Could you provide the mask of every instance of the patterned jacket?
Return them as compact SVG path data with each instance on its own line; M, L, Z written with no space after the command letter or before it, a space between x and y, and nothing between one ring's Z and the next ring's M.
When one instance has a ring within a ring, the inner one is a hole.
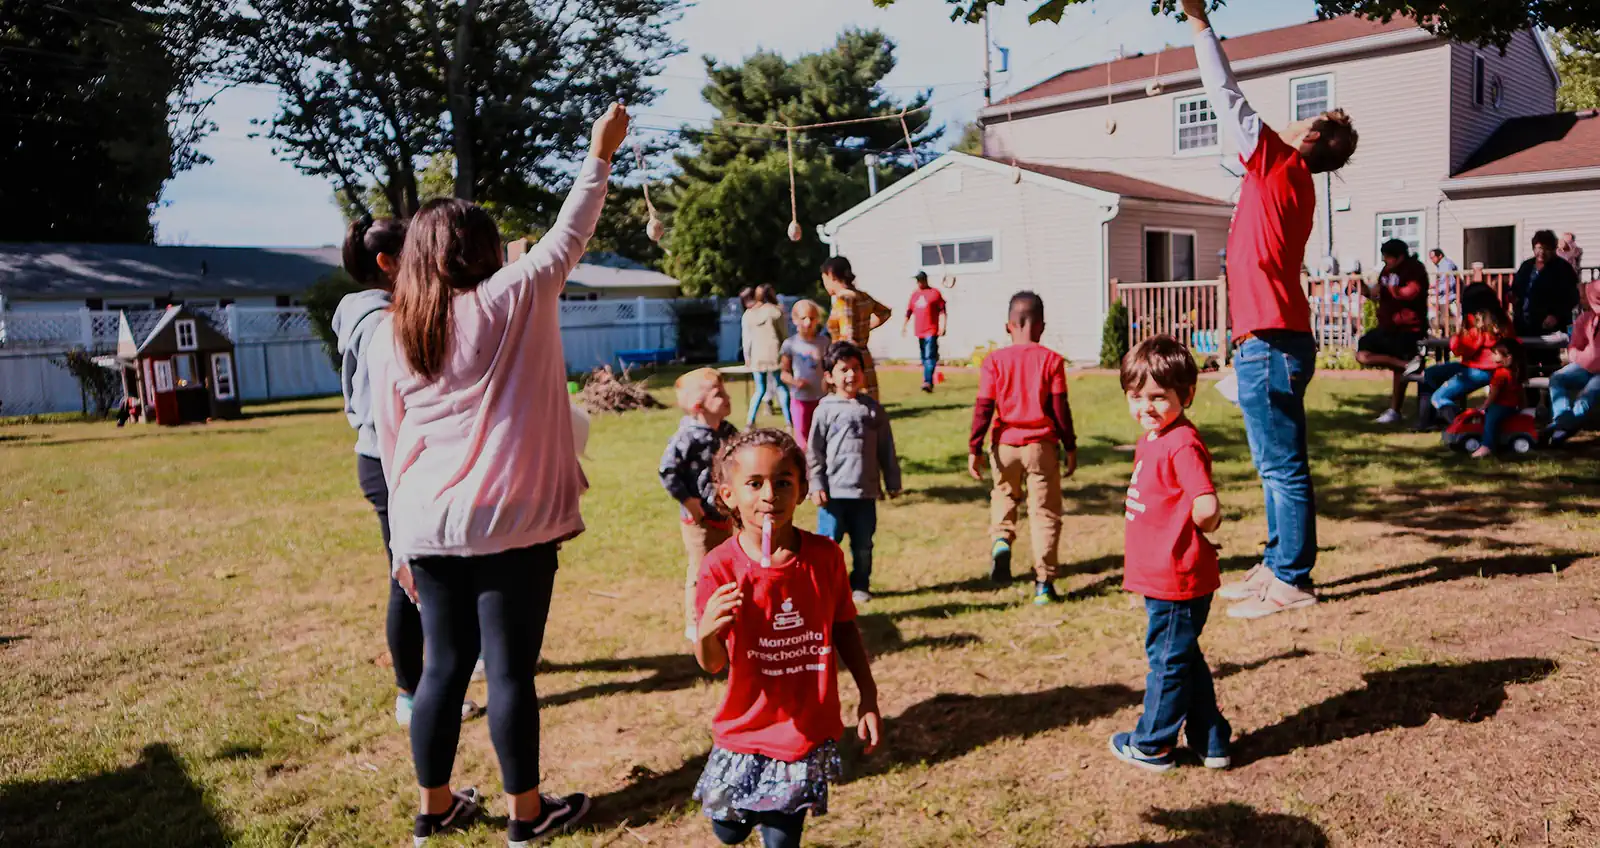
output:
M719 509L712 477L713 464L717 453L725 442L739 431L726 420L715 430L691 417L685 416L666 447L658 471L663 486L672 497L681 503L692 498L699 498L703 502L706 519L713 522L726 520L727 516Z

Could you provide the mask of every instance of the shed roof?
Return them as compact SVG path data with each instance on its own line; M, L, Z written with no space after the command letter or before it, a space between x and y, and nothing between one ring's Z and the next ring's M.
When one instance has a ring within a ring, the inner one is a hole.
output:
M12 298L66 298L116 296L198 296L236 297L301 293L341 264L338 248L190 247L186 246L56 243L0 243L0 291Z
M679 286L679 281L669 275L642 267L613 267L585 262L578 265L569 276L567 284L592 289L647 289Z
M1017 166L1031 172L1119 195L1126 198L1228 207L1234 205L1224 200L1187 191L1170 186L1117 173L1046 165L1018 160ZM1009 164L1006 160L986 156L991 161Z
M1596 167L1600 167L1600 111L1591 110L1514 118L1505 121L1466 162L1454 178L1499 176Z

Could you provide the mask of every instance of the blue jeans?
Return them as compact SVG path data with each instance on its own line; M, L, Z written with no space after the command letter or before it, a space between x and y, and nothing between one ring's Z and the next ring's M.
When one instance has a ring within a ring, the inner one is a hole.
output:
M1310 590L1317 551L1315 494L1309 464L1304 396L1315 369L1316 346L1311 334L1287 332L1264 332L1244 341L1235 360L1239 400L1252 458L1263 484L1268 533L1264 563L1280 581Z
M740 822L713 820L712 824L714 836L724 845L737 845L743 843L755 829L759 829L764 848L799 848L801 836L807 814L804 809L796 813L758 812L745 813L746 821Z
M1473 392L1488 386L1492 379L1492 371L1470 368L1459 362L1449 362L1430 367L1423 374L1423 384L1432 391L1432 405L1436 410L1448 407L1458 410L1462 408L1467 397Z
M1557 422L1568 416L1580 425L1594 409L1600 409L1600 373L1591 373L1574 362L1564 367L1550 377L1550 387L1552 418Z
M852 558L850 581L852 590L869 591L873 552L873 542L877 521L876 501L867 499L841 499L830 500L819 509L818 534L829 538L839 544L848 533Z
M935 335L925 338L919 338L920 357L922 362L924 375L924 386L933 386L935 373L939 362L939 337Z
M762 404L766 398L769 382L773 386L781 405L785 421L792 426L790 406L790 391L788 386L782 382L779 372L754 372L752 376L755 387L748 416L747 429L753 427Z
M1488 406L1484 415L1483 444L1496 451L1500 448L1500 436L1502 428L1508 420L1518 414L1519 410L1496 404Z
M1146 649L1150 670L1147 678L1143 710L1130 740L1141 751L1151 755L1175 746L1183 728L1191 749L1202 757L1229 755L1232 728L1218 709L1212 675L1198 641L1207 621L1212 601L1211 595L1186 601L1169 601L1145 598L1148 622Z

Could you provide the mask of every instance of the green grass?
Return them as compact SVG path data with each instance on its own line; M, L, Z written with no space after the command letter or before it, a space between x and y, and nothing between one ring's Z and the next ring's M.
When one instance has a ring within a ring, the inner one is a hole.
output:
M985 587L987 489L965 477L965 442L975 378L957 372L936 396L916 394L913 373L884 374L909 493L881 511L874 601L862 613L887 720L887 749L863 759L847 741L850 776L807 839L818 845L1487 845L1542 841L1549 820L1552 845L1596 845L1600 766L1574 752L1600 749L1592 716L1595 645L1600 628L1596 441L1520 463L1473 463L1442 451L1433 436L1395 433L1368 424L1388 383L1327 378L1314 383L1309 405L1321 517L1323 605L1247 625L1215 614L1204 639L1224 707L1240 738L1241 766L1223 775L1188 767L1161 778L1129 771L1104 753L1106 735L1133 725L1144 685L1143 617L1119 591L1125 491L1135 431L1113 376L1075 376L1070 386L1081 443L1080 472L1068 485L1063 551L1070 603L1038 610L1021 591ZM335 399L253 407L245 420L177 429L56 421L0 427L0 845L329 846L401 844L415 795L406 737L391 721L392 687L383 636L385 568L373 515L356 488L351 437ZM656 483L654 466L678 416L670 410L597 418L589 447L586 535L565 547L541 675L543 772L550 791L586 790L598 797L593 825L556 845L707 845L710 833L689 801L722 685L698 672L681 637L681 553L673 506ZM1227 521L1218 535L1229 572L1249 567L1266 532L1238 413L1204 386L1193 415L1213 450ZM456 775L503 803L485 724L465 730ZM486 825L440 845L503 845L503 832Z

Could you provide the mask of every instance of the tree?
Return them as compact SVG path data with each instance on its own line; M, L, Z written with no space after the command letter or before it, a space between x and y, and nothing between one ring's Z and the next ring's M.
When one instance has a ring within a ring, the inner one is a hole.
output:
M951 149L955 151L976 156L983 156L983 127L976 122L968 122L963 126L961 137Z
M1532 26L1561 30L1571 28L1600 29L1600 9L1594 2L1573 2L1569 0L1383 0L1317 0L1317 15L1326 18L1350 14L1387 21L1397 16L1406 16L1422 20L1426 28L1442 36L1465 42L1504 47L1515 34ZM951 9L950 18L975 23L981 21L990 6L1005 6L1007 0L946 0ZM1089 0L1031 0L1030 24L1045 21L1058 23L1068 9ZM1176 14L1178 0L1151 0L1152 10L1158 13ZM896 0L871 0L878 7L890 7ZM1224 4L1218 0L1212 0L1216 7Z
M155 233L149 218L165 181L175 173L207 161L194 147L213 128L203 115L210 100L195 100L196 83L225 64L214 47L224 19L219 0L144 0L140 2L105 3L94 0L0 0L0 126L8 151L0 198L5 217L0 232L9 241L151 242Z
M303 172L331 180L348 208L371 213L364 188L376 185L391 211L408 217L425 196L419 169L434 155L454 156L453 195L479 201L535 205L551 190L570 181L570 164L586 149L590 122L609 102L649 103L657 92L648 84L664 59L678 52L665 27L675 19L681 0L419 0L255 0L235 39L249 59L249 79L277 86L282 91L279 116L264 123L280 154Z
M1557 98L1559 109L1573 111L1600 108L1600 32L1593 30L1567 30L1552 34L1551 43L1556 53L1561 85Z

